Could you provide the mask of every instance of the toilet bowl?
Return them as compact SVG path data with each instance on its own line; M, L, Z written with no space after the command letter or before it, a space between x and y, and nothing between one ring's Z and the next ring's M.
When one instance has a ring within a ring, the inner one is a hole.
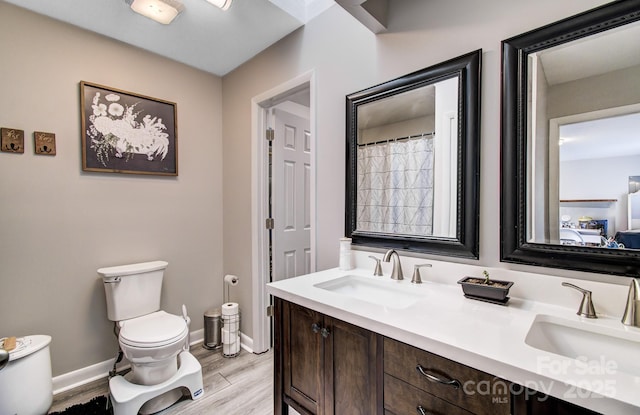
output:
M182 317L160 310L160 300L161 288L164 271L168 264L162 260L144 263L104 268L97 270L103 280L107 302L107 310L108 318L115 322L119 346L124 356L131 364L131 371L124 376L114 376L109 382L111 399L115 415L146 414L158 412L170 406L183 396L183 388L188 389L193 399L201 397L203 392L201 366L189 352L189 319L184 305L182 309Z
M178 387L181 380L178 370L179 366L178 354L188 353L189 345L187 340L189 332L188 319L161 310L151 314L128 320L118 322L119 330L118 341L124 356L131 363L131 371L124 377L130 385L139 385L153 387L158 385L176 383L174 388L170 388L149 400L139 399L138 402L144 402L138 411L133 411L129 413L152 414L167 408L182 398L183 394L182 389ZM115 395L112 387L111 392L115 412L128 414L129 410L120 409L129 405L119 407L120 397ZM144 389L137 389L143 393L148 394ZM192 391L202 390L201 386Z
M42 415L47 414L52 402L52 379L51 362L49 346L52 338L46 335L34 335L17 338L16 348L9 353L9 361L0 371L0 414L23 414ZM1 339L0 345L2 345L4 339Z
M189 349L186 343L188 332L187 323L182 317L170 314L163 311L159 311L154 313L133 319L120 322L119 343L125 357L132 364L132 375L130 381L137 384L148 385L158 384L167 380L177 372L177 356L181 351Z

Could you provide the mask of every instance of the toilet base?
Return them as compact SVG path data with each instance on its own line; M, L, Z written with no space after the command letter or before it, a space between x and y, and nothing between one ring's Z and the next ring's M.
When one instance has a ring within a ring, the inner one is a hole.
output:
M152 399L178 388L184 387L188 389L193 400L198 399L203 396L204 391L203 387L202 372L201 365L193 355L187 351L183 351L178 355L179 365L177 373L171 378L166 381L156 385L142 385L134 384L128 381L122 376L116 376L110 379L109 384L110 395L113 408L113 415L134 415L138 413L145 403ZM152 408L156 412L166 408L177 401L170 402L171 398L167 400L165 408Z
M148 415L156 413L161 411L169 407L180 400L183 396L183 392L181 388L177 388L166 392L161 395L151 399L142 405L139 411L139 414L144 415Z

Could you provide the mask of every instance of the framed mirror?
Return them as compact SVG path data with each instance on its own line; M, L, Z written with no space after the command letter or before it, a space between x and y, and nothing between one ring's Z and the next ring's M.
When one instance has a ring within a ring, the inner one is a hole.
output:
M502 42L501 261L619 275L638 276L640 272L640 195L638 188L640 164L640 1L614 2L509 39Z
M346 179L346 235L352 238L352 244L433 254L478 259L479 199L480 95L481 49L473 52L346 96L347 142Z

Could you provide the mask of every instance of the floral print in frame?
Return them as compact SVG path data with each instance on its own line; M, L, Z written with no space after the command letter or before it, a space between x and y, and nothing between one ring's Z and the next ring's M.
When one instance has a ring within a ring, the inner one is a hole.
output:
M165 175L178 176L177 127L176 104L171 102L82 81L81 85L82 153L83 171Z

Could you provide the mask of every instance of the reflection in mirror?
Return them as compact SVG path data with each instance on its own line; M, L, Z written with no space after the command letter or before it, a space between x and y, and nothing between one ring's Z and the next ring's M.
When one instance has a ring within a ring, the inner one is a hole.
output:
M502 261L626 275L636 274L640 267L640 228L640 219L635 218L640 194L633 184L640 171L640 36L640 7L637 2L615 2L521 35L503 42L502 199Z
M458 76L358 106L357 113L357 142L358 178L356 231L401 234L406 235L456 237L457 142ZM437 154L439 163L434 162Z
M584 246L595 248L640 248L640 241L624 244L621 239L631 242L633 238L629 232L638 231L628 219L635 199L629 194L628 183L629 176L640 175L640 141L636 138L640 127L640 54L640 23L635 23L529 54L529 90L531 94L531 112L527 138L531 148L531 162L529 166L532 211L529 215L529 242Z
M479 119L479 83L481 50L470 53L347 96L347 144L346 235L352 238L352 244L478 259Z

